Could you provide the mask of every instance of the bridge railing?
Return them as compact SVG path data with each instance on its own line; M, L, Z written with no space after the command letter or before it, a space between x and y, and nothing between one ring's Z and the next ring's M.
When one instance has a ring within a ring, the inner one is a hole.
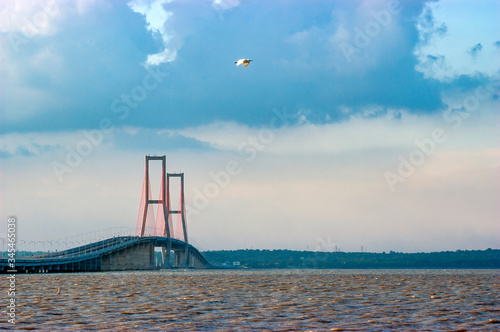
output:
M104 241L110 238L116 238L126 236L135 237L135 228L127 227L114 227L101 230L94 231L77 234L54 240L30 240L18 239L16 245L16 258L23 258L34 257L42 255L54 254L74 249L77 251L81 251L87 245ZM8 253L8 238L0 238L0 258L6 258ZM149 232L153 230L148 230Z
M86 260L93 258L98 257L104 253L110 253L131 245L134 243L142 241L142 238L136 237L117 237L76 248L72 248L58 253L51 253L34 256L28 256L17 258L18 262L22 262L24 264L36 264L43 261L46 264L58 262L66 262L64 263ZM0 260L2 261L6 261L6 257Z
M140 238L136 237L129 236L125 237L113 237L109 239L103 240L96 242L58 252L47 253L36 256L36 258L47 259L53 258L57 259L64 258L92 256L101 254L104 252L108 252L119 249L126 246L130 245L132 243L140 241Z

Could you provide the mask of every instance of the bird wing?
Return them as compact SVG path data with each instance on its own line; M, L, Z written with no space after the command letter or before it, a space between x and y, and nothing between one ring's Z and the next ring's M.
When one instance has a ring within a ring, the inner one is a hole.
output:
M251 63L248 61L246 61L243 63L244 67L246 67Z

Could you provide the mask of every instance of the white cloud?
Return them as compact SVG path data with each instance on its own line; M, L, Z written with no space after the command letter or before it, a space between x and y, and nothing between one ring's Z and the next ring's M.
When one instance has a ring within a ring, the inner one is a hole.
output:
M205 14L207 8L212 11L215 9L220 17L222 11L239 6L239 0L213 0L211 9L207 3L200 3L194 6L194 9L188 7L192 5L188 2L169 0L132 0L127 4L133 11L144 15L146 22L146 27L154 36L158 36L161 40L163 45L163 50L157 53L148 55L144 65L147 67L175 61L178 55L178 51L182 48L185 36L189 34L197 23L197 20ZM175 2L178 10L168 10L169 5Z
M225 10L239 6L239 0L213 0L213 4L212 2L213 7L217 10Z
M351 11L342 10L342 4L338 3L333 11L329 22L320 26L313 25L292 34L286 41L297 48L298 56L294 61L294 65L307 67L314 66L333 68L340 74L367 71L375 67L381 62L401 47L404 42L402 29L399 16L400 10L399 6L393 7L393 1L364 1L355 5L355 9Z
M494 43L500 39L500 26L497 15L500 10L500 4L494 1L474 2L445 0L429 4L417 20L416 26L419 32L420 40L414 51L419 62L415 69L421 72L428 78L433 78L443 81L451 81L461 75L474 75L478 73L488 76L497 77L500 70L499 53ZM476 51L471 53L471 49Z
M440 116L428 117L417 116L394 110L381 117L368 118L357 116L351 117L349 121L318 125L312 124L304 120L302 125L282 128L278 131L274 131L272 141L266 148L266 152L271 153L284 154L288 153L297 154L310 154L339 153L349 151L357 151L380 148L397 148L406 147L413 144L413 140L433 129L433 125L439 121ZM218 123L179 130L175 133L205 142L218 149L236 151L250 136L255 137L266 134L271 126L251 127L234 123ZM370 115L374 110L367 108L366 115ZM398 118L401 113L401 119Z
M135 0L128 3L129 6L133 11L144 15L147 23L147 29L151 31L153 34L160 34L163 44L164 50L155 54L149 54L144 66L157 65L162 63L171 62L175 60L177 56L177 51L182 47L182 41L173 30L169 24L174 12L165 10L165 5L173 1L171 0Z
M66 147L76 148L80 142L87 141L97 131L93 130L84 130L82 131L48 132L11 133L0 135L0 153L10 155L14 157L17 155L28 155L40 156L45 153L51 154L60 152L67 153ZM107 144L106 140L111 138L113 134L104 135L97 145L102 146ZM97 150L99 147L94 146L93 150ZM61 162L65 159L61 157ZM98 138L98 136L93 136Z
M97 4L102 7L110 7L109 1L85 0L78 0L74 1L62 0L25 0L21 1L13 0L3 0L0 4L0 31L13 34L18 34L17 38L31 38L35 36L44 36L56 34L59 30L58 24L61 18L70 14L76 13L80 15L84 14ZM10 38L14 38L11 34Z
M25 0L27 1L5 0L0 5L0 31L4 32L21 34L28 38L38 35L48 35L53 34L56 30L53 20L61 15L61 6L56 0L47 1Z

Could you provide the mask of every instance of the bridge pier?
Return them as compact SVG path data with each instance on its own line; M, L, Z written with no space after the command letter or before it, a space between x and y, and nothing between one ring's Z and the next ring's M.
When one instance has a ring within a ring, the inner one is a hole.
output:
M175 256L174 265L176 267L189 267L189 264L187 264L186 259L186 254L185 250L178 250L174 251L174 258Z
M154 268L154 245L151 243L139 243L132 246L102 256L101 271L111 271L134 270L149 270Z
M169 261L170 253L166 251L168 250L166 248L162 247L161 250L161 261L158 267L163 268L167 267L169 263Z
M183 248L182 249L174 251L174 266L184 268L198 268L200 269L207 268L207 263L205 259L198 251L193 250L190 248L187 250Z

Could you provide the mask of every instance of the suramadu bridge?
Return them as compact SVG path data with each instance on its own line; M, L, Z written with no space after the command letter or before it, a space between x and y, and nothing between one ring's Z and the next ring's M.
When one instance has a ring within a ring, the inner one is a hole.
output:
M166 156L146 156L146 166L140 207L135 236L118 236L60 251L52 252L31 256L22 256L16 255L15 265L10 265L8 258L4 257L0 260L0 273L85 272L141 270L150 270L162 268L199 268L204 269L217 267L208 262L198 250L188 242L184 193L184 173L166 173ZM162 161L162 174L159 199L152 199L149 172L149 161ZM170 200L170 184L173 179L180 179L180 197L178 209L173 210ZM161 252L161 259L158 263L154 252ZM153 205L157 205L157 213L155 219ZM173 221L174 214L177 218L175 228Z

